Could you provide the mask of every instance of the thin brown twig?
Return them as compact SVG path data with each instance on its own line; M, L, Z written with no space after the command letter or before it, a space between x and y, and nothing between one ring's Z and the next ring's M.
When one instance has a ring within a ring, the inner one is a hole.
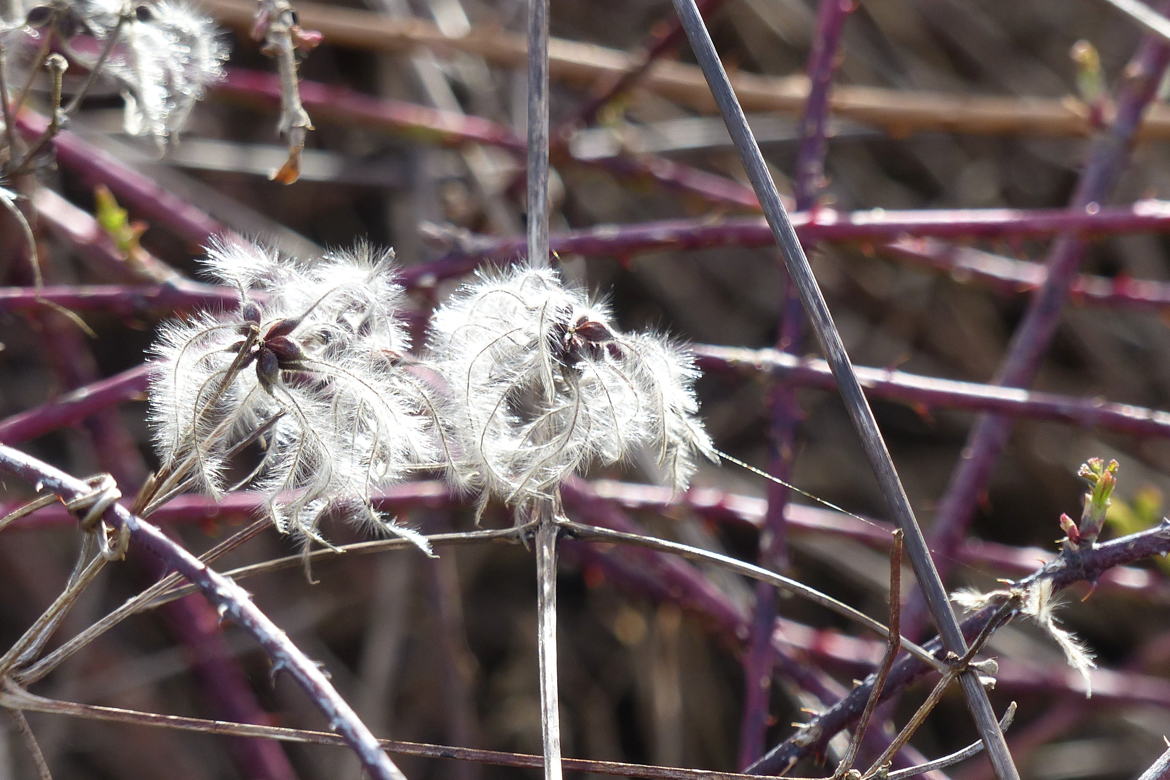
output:
M1010 618L1016 607L1012 604L1004 603L994 617L985 624L979 633L969 644L966 653L960 658L951 657L950 667L938 681L926 699L896 737L865 773L866 778L871 776L890 760L914 735L937 705L948 688L963 673L971 668L971 662L992 636Z
M1093 131L1090 109L1066 97L963 95L941 92L900 90L860 85L836 86L830 104L832 115L884 128L895 138L918 132L943 132L998 135L1013 134L1082 137ZM457 36L444 34L438 27L420 19L392 19L370 12L322 3L302 2L297 5L303 23L318 29L334 44L371 51L396 52L421 47L474 54L501 67L524 68L527 62L525 36L488 26ZM590 85L607 78L618 78L638 66L638 56L596 45L556 38L550 40L550 76L568 82ZM731 78L746 111L800 113L808 100L809 82L804 75L777 77L739 71ZM677 62L657 61L654 68L642 77L639 88L700 110L711 111L715 104L698 67ZM253 5L245 0L208 0L204 3L222 23L244 30L252 26ZM1139 136L1148 140L1170 138L1170 108L1162 107L1149 113Z
M347 557L416 548L414 541L397 538L392 538L337 546L332 549L326 548L256 563L229 570L223 574L237 580L303 566L306 560L312 564L335 559L343 555ZM427 535L423 537L431 547L459 546L490 541L517 543L535 530L535 526L527 524L503 529L490 529ZM176 580L162 592L156 594L144 608L153 608L196 592L193 585L178 585Z
M0 706L10 708L98 720L213 734L275 739L284 741L333 746L344 746L344 742L338 735L326 732L253 724L249 724L154 713L45 698L10 685L7 690L0 691ZM650 780L760 780L760 776L718 771L571 758L563 758L564 766L571 771ZM544 758L539 755L384 739L378 741L385 750L396 754L436 759L469 761L519 768L541 768ZM772 776L772 780L815 780L806 778Z
M683 39L683 31L676 18L672 16L655 26L648 40L644 42L636 60L629 69L616 78L611 78L596 95L592 96L574 117L564 121L552 134L559 144L563 144L573 129L593 124L607 106L621 99L636 87L639 82L646 77L653 66L661 62L666 54L672 52ZM702 0L700 12L706 19L723 4L726 0Z
M126 529L137 548L155 555L175 571L199 586L201 592L219 611L223 618L232 620L242 627L262 646L277 668L287 671L359 757L366 771L380 780L404 780L405 776L381 750L372 734L336 690L319 667L306 656L277 625L253 603L249 594L229 579L214 571L151 524L116 503L106 510L104 517L114 529ZM33 482L69 501L74 501L92 492L86 483L46 463L5 445L0 445L0 469L13 476Z
M28 72L14 105L18 110L24 108L28 97L35 82L37 73L44 63L51 50L52 43L56 36L51 32L42 32L40 36L41 42L28 67Z
M95 555L92 559L87 560L90 545L83 544L76 569L67 586L61 593L0 659L0 676L7 675L15 665L21 662L33 651L47 641L49 633L58 625L60 620L76 602L79 595L101 571L107 561L102 555Z
M59 132L64 118L61 105L64 75L69 65L63 56L55 53L46 57L45 64L51 75L51 110L48 125L42 133L24 153L20 161L14 165L9 175L16 176L29 172L37 158Z
M178 573L172 573L159 580L80 632L34 664L17 672L14 676L25 685L30 684L42 678L85 647L127 618L139 612L165 602L155 603L155 598L175 587L182 578ZM208 564L253 538L271 525L270 520L262 518L242 529L200 556L199 561ZM193 585L183 595L198 592L198 588Z
M38 302L56 310L61 310L60 306L54 302L40 298L39 291L44 287L37 242L28 218L8 192L0 189L0 206L6 210L16 222L29 253L29 265L32 271L34 288L34 297Z
M302 103L299 90L297 57L299 28L297 14L288 0L261 0L253 24L253 37L264 39L262 51L276 61L281 91L281 111L278 129L286 138L288 146L288 158L281 167L270 175L273 180L283 184L292 184L299 178L301 154L305 146L307 133L313 129L311 120Z
M85 533L76 563L61 594L27 633L27 640L23 636L11 649L11 665L0 665L0 669L17 668L24 666L39 655L50 638L60 625L76 601L109 560L106 556L96 553L98 546L94 539L95 533ZM104 533L104 529L99 529L96 533Z
M903 532L898 528L891 533L893 541L889 558L890 573L889 586L889 609L887 645L886 651L876 672L870 696L859 718L848 748L834 775L834 778L844 777L852 768L870 720L881 698L881 693L900 647L900 620L902 549ZM975 743L982 747L982 741Z
M878 621L839 601L805 584L780 575L758 566L740 561L734 558L680 543L639 534L623 532L561 518L556 522L576 539L625 543L670 553L683 557L715 564L744 576L773 585L795 595L800 596L863 625L883 637L889 637L889 629ZM950 667L919 646L902 637L900 643L911 655L943 672Z
M29 753L38 774L39 780L52 780L51 770L33 731L24 714L20 709L10 708L6 711L14 722L17 730Z
M62 114L67 117L76 111L82 101L92 88L100 76L103 67L108 60L119 40L124 27L133 12L128 3L122 12L118 14L118 20L109 34L97 59L89 68L89 72L83 84L71 98L69 102L62 110Z
M978 740L955 752L914 767L890 772L885 776L885 780L907 780L935 770L942 769L958 763L974 756L983 751L984 747L982 740ZM1009 705L999 722L1000 729L1005 732L1009 729L1013 722L1017 706L1013 700Z
M7 149L6 166L13 160L16 153L16 145L18 137L12 120L13 108L9 103L8 84L6 69L7 49L0 43L0 110L4 123L4 132Z

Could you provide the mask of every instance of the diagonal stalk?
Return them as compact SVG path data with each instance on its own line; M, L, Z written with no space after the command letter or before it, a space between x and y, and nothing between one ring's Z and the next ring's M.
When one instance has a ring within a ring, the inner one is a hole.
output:
M968 649L910 504L823 297L771 177L694 0L673 0L695 53L739 153L777 243L783 251L786 266L834 374L845 403L890 510L904 534L910 560L946 649L961 657ZM1019 778L989 699L976 674L965 670L959 677L967 702L1000 780L1015 780ZM757 766L767 765L767 755Z
M1137 780L1164 780L1170 776L1170 749L1168 749L1157 758L1157 759Z

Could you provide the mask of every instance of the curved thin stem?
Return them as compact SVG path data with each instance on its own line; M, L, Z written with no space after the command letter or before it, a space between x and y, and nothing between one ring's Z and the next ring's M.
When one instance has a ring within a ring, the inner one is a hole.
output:
M675 554L685 558L707 562L759 581L764 582L813 602L866 627L883 637L890 636L887 627L865 614L807 585L751 564L720 554L683 544L644 535L624 532L576 522L563 518L557 520L557 524L572 534L573 538L585 541L603 541L624 543ZM912 656L942 672L949 667L930 652L903 637L900 643Z

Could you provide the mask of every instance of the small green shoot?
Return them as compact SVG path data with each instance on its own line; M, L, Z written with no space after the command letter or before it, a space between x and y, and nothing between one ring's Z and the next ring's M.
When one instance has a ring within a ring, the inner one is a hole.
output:
M1062 514L1060 521L1061 528L1067 534L1063 541L1065 549L1071 551L1093 546L1104 525L1111 502L1111 497L1117 483L1116 475L1119 465L1115 459L1107 462L1100 458L1091 458L1078 469L1078 475L1088 482L1089 489L1084 498L1084 506L1079 524L1073 522L1067 514Z

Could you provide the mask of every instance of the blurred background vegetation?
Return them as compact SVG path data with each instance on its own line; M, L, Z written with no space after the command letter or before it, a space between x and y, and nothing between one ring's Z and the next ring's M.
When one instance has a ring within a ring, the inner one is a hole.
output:
M1119 81L1143 31L1103 0L967 3L956 0L861 1L847 20L834 85L886 89L885 120L868 123L836 113L830 124L822 204L835 209L1059 208L1068 203L1093 129L1084 121L1056 129L1027 119L1037 103L1075 115L1110 110L1097 91ZM121 134L121 99L113 93L92 98L70 130L231 227L301 256L362 239L394 247L408 269L465 246L471 234L517 235L524 229L523 153L483 145L442 143L432 134L315 108L300 182L285 187L266 178L284 159L272 101L228 88L198 106L184 140L165 157ZM295 569L248 581L259 605L317 660L376 733L400 739L530 752L540 751L532 558L522 547L445 549L437 562L408 551L340 560L315 566L313 585ZM561 677L566 755L727 770L735 767L743 702L741 643L679 598L662 599L607 567L596 547L567 546L561 581ZM1025 778L1132 778L1161 752L1170 699L1170 593L1161 567L1139 588L1078 589L1061 615L1109 668L1126 670L1086 703L1052 642L1025 627L1011 626L997 635L991 651L1010 669L992 701L1021 703L1011 741ZM856 364L986 383L994 374L1028 298L886 255L873 245L820 242L813 265ZM696 343L768 348L775 342L784 280L775 249L730 247L560 259L567 275L610 297L623 328L655 327ZM1054 422L1020 420L995 470L971 533L976 540L1053 551L1061 511L1077 517L1082 487L1075 470L1088 456L1115 457L1121 462L1117 517L1133 531L1160 519L1170 441ZM366 42L329 30L330 9L299 3L303 26L322 30L325 40L302 63L304 80L369 96L483 118L523 135L524 73L504 56L440 43L413 46L372 29ZM1170 388L1168 309L1091 306L1072 300L1035 387L1070 395L1165 409ZM41 688L45 695L171 713L211 716L189 655L163 623L136 617L56 673ZM568 152L580 158L667 159L743 183L742 169L713 108L651 86L640 87L565 135ZM60 777L243 777L222 738L29 715ZM706 223L753 212L568 159L555 155L553 231L684 218ZM730 0L708 24L729 70L768 78L763 91L797 83L808 57L817 8L810 0ZM838 399L831 392L803 388L794 484L854 512L882 518L884 505ZM928 527L973 419L972 412L877 400L874 408L919 516ZM74 556L75 532L59 527L7 531L0 547L0 630L14 639L58 590ZM787 573L882 618L887 612L885 551L843 536L792 531ZM12 415L69 390L78 374L55 359L45 318L0 310L3 414ZM666 1L553 2L552 36L638 59L650 34L674 20ZM703 418L719 447L763 468L768 462L767 380L721 371L702 380ZM512 0L371 0L352 9L505 45L523 30L524 3ZM161 312L85 312L97 378L139 365ZM789 651L846 689L879 657L820 651L853 631L819 610L784 600L780 614L815 631ZM681 507L630 515L658 534L757 560L756 531ZM1112 279L1167 280L1166 238L1156 234L1129 234L1097 240L1081 270ZM229 626L226 634L263 705L280 725L325 727L302 695L283 679L271 686L267 661L247 638ZM748 109L780 187L788 191L798 145L798 111ZM1170 168L1164 132L1138 145L1113 202L1165 196ZM107 470L90 434L75 426L29 443L30 451L79 476ZM914 740L922 754L939 755L975 739L958 695L949 697ZM552 124L573 120L609 80L599 69L566 76L553 67ZM126 568L89 593L65 628L74 632L146 583L147 571ZM357 777L356 763L341 749L288 746L286 751L301 777ZM244 0L218 0L212 9L235 29L230 69L272 70L238 22L253 10ZM182 273L197 274L198 245L148 221L142 244ZM72 248L48 236L47 276L57 285L107 282ZM536 772L403 757L410 778L536 776ZM809 702L778 672L768 744L786 736ZM471 508L440 501L399 515L427 531L470 528ZM758 498L765 492L760 478L728 465L701 469L695 485ZM948 99L1002 97L1004 129L955 123ZM64 166L42 172L41 181L92 214L94 180ZM204 550L243 518L224 515L172 528L191 549ZM1034 238L961 243L1020 260L1043 260L1049 241ZM1019 574L967 556L948 586L994 587L996 578ZM294 553L288 542L269 533L228 557L226 566ZM753 590L736 577L701 571L739 610L751 610ZM152 463L141 403L128 403L119 412L145 463ZM899 96L936 109L934 123L899 123ZM19 778L33 775L11 734L0 764ZM458 281L412 293L420 316ZM901 724L927 689L918 686L888 715ZM596 476L653 482L644 463ZM980 758L952 772L966 780L988 776ZM685 44L665 58L691 63ZM28 281L9 263L9 284Z

